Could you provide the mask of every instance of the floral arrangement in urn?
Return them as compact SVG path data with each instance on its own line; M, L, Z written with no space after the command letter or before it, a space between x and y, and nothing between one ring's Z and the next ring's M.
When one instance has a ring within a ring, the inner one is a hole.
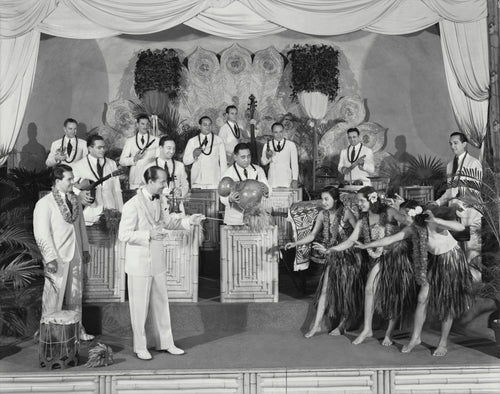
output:
M339 52L331 46L325 45L300 45L296 44L287 54L292 64L292 82L291 86L292 90L291 97L296 100L299 92L320 92L328 96L328 99L332 101L336 98L339 87L338 78L339 72L338 68L339 58Z
M149 49L139 52L135 70L135 80L134 89L141 100L146 92L154 90L167 93L170 99L175 99L179 92L181 83L182 71L182 65L179 59L178 53L172 49L165 48L152 51Z

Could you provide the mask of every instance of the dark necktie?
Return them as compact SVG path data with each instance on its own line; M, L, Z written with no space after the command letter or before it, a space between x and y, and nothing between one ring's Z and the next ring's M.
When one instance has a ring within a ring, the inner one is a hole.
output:
M239 131L240 133L239 127L237 123L235 123L235 132L238 137L239 135Z
M351 155L350 161L353 162L354 162L355 158L355 148L353 147L352 146Z
M169 169L166 160L165 162L165 166L164 166L167 176L167 186L170 183L171 179L171 177Z
M246 168L244 170L244 175L248 180L248 172Z
M69 209L71 214L73 213L73 206L70 200L69 199L67 194L65 194L65 200L67 205Z
M71 141L69 141L67 145L67 152L68 156L70 156L72 151L73 147L71 143Z
M144 145L145 141L144 135L142 135L141 140L141 144Z
M100 163L99 159L97 159L97 171L99 179L103 178L103 167Z
M203 148L204 147L208 144L208 138L206 135L202 144Z
M154 201L155 199L159 199L160 195L159 197L159 194L153 194L151 197L151 201Z
M455 156L453 160L452 171L452 175L453 175L457 172L458 168L458 156Z
M278 141L277 149L279 152L281 148L280 143L280 141L279 143Z

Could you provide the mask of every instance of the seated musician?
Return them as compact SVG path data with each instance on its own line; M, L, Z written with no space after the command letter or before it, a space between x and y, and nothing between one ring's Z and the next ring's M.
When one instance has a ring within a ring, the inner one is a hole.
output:
M88 155L73 165L73 170L76 188L88 181L93 182L97 181L116 172L117 168L115 161L105 157L106 147L104 139L98 135L91 135L87 140ZM111 177L95 188L95 201L83 210L86 225L91 225L97 222L104 208L122 211L123 203L122 193L120 183L118 177Z
M250 146L246 143L238 143L234 149L234 163L225 172L221 178L228 177L238 182L248 179L253 179L263 183L268 189L269 187L268 182L264 172L262 168L251 163L251 155ZM229 194L229 197L220 197L220 201L225 205L224 224L229 225L243 225L243 213L237 206L240 200L239 192L234 191ZM269 190L263 195L267 197Z
M355 181L361 181L363 185L371 185L371 182L369 178L375 170L372 150L361 143L359 130L356 128L351 128L347 130L349 146L341 151L338 169L344 176L344 180L351 183Z

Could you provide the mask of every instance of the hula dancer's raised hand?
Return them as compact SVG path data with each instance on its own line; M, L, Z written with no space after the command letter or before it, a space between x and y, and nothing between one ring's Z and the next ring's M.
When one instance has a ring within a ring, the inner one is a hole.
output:
M435 217L431 210L427 210L423 213L428 217L424 220L429 223L434 223L436 222Z

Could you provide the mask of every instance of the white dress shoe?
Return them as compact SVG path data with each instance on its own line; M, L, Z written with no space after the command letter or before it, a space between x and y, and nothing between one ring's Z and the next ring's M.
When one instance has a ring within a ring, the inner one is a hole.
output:
M136 354L139 359L144 360L151 360L152 358L152 356L149 351L145 350L143 351L138 351Z
M173 355L184 355L185 353L185 351L175 346L173 346L167 349L163 349L164 351L169 353Z

